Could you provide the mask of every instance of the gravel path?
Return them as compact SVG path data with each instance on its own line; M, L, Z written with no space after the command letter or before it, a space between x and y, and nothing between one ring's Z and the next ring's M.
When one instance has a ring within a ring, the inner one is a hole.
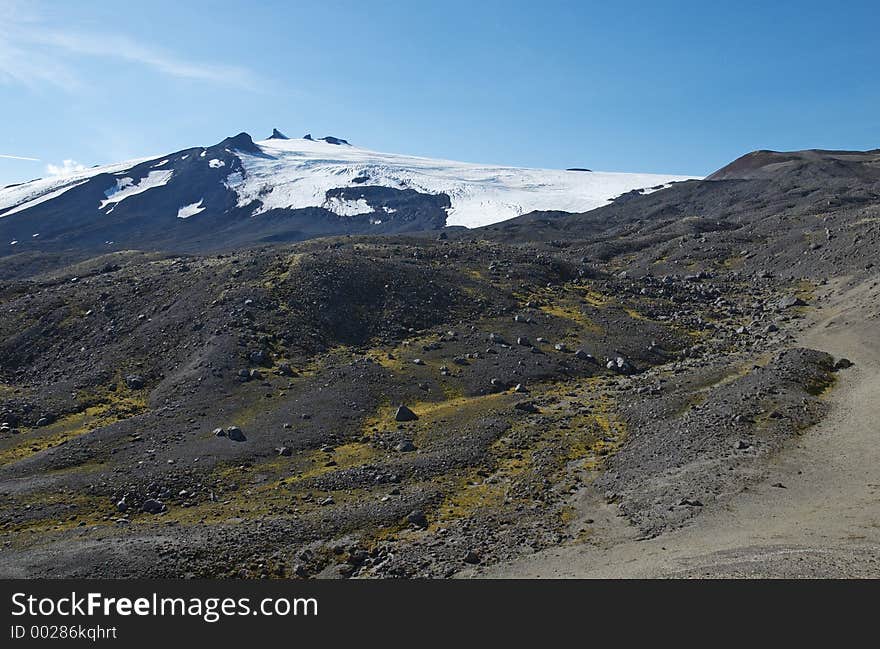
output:
M838 385L826 396L832 407L828 417L794 441L767 464L765 478L724 505L701 515L689 526L652 539L639 540L637 532L609 507L585 495L581 504L596 521L593 542L566 546L528 556L514 563L493 567L477 576L505 577L629 578L670 577L880 577L880 284L876 281L840 283L830 285L798 343L852 360L857 365L839 373Z

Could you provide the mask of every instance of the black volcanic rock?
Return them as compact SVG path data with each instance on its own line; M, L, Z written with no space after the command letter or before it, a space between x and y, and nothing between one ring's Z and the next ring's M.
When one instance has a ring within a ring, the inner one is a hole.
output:
M228 137L219 143L217 147L261 155L263 154L262 150L255 144L249 134L243 132L233 137Z
M351 145L347 140L339 138L332 136L327 136L318 139L334 145Z
M289 139L289 138L277 129L273 128L272 134L266 139L276 139L285 140Z

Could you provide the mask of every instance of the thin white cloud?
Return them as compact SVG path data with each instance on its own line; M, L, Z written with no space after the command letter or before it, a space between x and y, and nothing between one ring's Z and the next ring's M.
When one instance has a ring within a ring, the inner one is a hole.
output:
M46 167L46 173L52 176L66 177L86 170L86 166L79 163L74 160L69 159L65 159L61 165L49 164Z
M243 67L211 64L186 60L140 43L125 36L88 34L45 30L31 32L28 36L30 42L69 54L74 55L123 60L144 65L169 76L186 79L206 81L219 84L246 87L253 87L254 75Z
M254 90L258 84L258 77L245 67L193 61L122 35L90 33L49 27L31 7L14 1L0 0L0 13L5 14L0 23L0 82L35 87L47 84L71 91L82 87L86 82L76 73L75 58L90 57L128 62L146 67L170 77L199 81Z
M41 160L38 158L8 154L0 154L0 158L7 159L27 161L38 162Z

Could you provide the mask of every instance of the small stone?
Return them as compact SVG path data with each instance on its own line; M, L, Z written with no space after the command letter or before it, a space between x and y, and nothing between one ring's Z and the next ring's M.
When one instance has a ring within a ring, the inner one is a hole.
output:
M417 450L417 448L411 440L403 440L394 447L396 451L401 452L413 452Z

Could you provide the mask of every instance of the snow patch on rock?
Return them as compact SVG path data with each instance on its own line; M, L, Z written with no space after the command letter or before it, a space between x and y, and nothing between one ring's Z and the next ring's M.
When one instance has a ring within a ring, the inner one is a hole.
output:
M203 205L203 199L200 199L198 202L183 206L178 211L176 218L185 219L195 215L207 209Z
M144 192L151 189L163 186L170 180L173 174L173 170L162 170L160 171L152 171L145 177L136 182L130 177L126 176L117 180L115 185L105 190L105 195L106 199L100 202L100 209L110 206L114 207L119 203L130 197Z

